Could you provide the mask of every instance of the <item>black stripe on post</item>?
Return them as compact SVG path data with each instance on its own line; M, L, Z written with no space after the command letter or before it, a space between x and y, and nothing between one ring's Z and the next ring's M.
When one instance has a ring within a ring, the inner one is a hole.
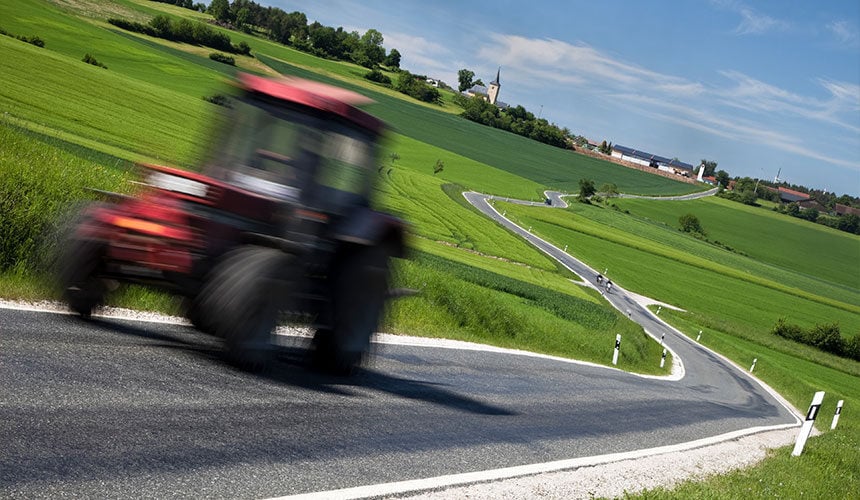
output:
M842 407L841 406L837 406L836 410L835 415L839 415L841 412Z
M807 422L808 421L814 421L820 408L820 405L811 405L809 409L809 411L806 417Z

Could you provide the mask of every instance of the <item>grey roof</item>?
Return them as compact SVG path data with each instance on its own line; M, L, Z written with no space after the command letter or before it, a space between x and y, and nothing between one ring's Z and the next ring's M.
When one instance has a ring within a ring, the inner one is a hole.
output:
M613 145L612 149L620 152L624 155L648 161L652 160L659 165L681 168L692 171L696 168L689 164L676 160L667 158L643 151L619 145Z
M471 93L480 94L484 94L484 95L488 94L488 90L487 87L481 86L479 85L475 85L469 89L468 89L464 92Z

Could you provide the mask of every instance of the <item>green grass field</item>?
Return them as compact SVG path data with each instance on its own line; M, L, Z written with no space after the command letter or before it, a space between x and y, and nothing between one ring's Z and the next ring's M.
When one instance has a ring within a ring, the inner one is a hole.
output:
M714 198L689 202L612 200L621 210L578 204L567 210L505 205L509 214L596 268L608 267L611 279L632 291L683 307L687 313L664 311L661 315L689 335L704 329L704 343L743 365L758 356L757 374L802 409L814 390L827 390L824 415L838 396L847 400L840 430L812 440L804 457L792 460L784 448L759 467L668 491L648 492L645 497L734 497L772 494L837 498L859 489L860 415L860 364L769 334L778 317L804 326L837 321L844 337L860 334L860 238L769 212ZM621 354L624 368L651 374L657 345L590 291L577 286L549 259L467 206L458 194L462 188L526 199L539 199L544 188L575 191L580 178L616 183L622 192L667 195L691 192L695 187L560 150L460 119L449 99L443 107L419 103L362 79L365 68L321 59L249 35L226 31L235 42L247 40L258 57L240 59L242 68L264 74L279 71L336 83L369 95L377 102L367 108L394 126L380 162L378 200L383 207L409 218L416 259L396 263L396 282L424 290L422 295L393 303L385 326L389 331L457 338L607 363L604 352L619 331L637 347ZM209 61L207 49L124 33L103 22L109 17L124 17L145 22L157 12L203 20L207 15L146 0L90 1L0 0L0 26L11 33L40 36L48 45L43 49L0 35L0 258L0 297L35 299L57 296L43 273L45 242L65 204L93 196L84 187L128 192L133 175L126 160L152 160L192 167L199 163L209 128L221 115L201 97L221 92L234 69ZM135 287L112 299L113 303L175 313L179 308L171 297ZM689 212L699 217L713 245L677 231L678 217ZM109 66L106 70L80 62L87 51ZM433 175L436 160L443 160L446 169ZM400 155L393 163L387 153Z
M832 282L856 290L860 279L860 265L845 265L856 261L860 254L860 237L758 207L747 206L717 197L674 203L654 203L647 200L625 199L612 200L622 209L628 210L633 214L677 229L679 216L689 213L696 215L707 232L708 239L720 241L746 254L755 260ZM860 296L849 301L860 305Z

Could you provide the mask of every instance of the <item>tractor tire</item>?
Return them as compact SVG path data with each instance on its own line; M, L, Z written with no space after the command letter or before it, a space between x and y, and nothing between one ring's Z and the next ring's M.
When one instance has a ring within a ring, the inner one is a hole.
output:
M213 269L198 298L197 319L208 332L224 339L224 355L227 361L243 370L257 372L267 369L274 359L275 351L272 341L272 333L277 324L282 306L286 303L287 281L292 257L276 249L252 246L247 246L231 253Z
M182 301L181 308L185 316L196 330L209 335L216 335L214 326L209 315L207 315L198 295L194 297L185 297Z
M369 348L372 336L376 331L385 303L389 278L389 257L392 253L386 245L363 247L354 246L337 257L332 267L330 288L332 308L331 328L322 328L316 331L313 341L311 360L316 368L328 373L342 376L351 374L362 362Z
M103 260L105 248L104 243L94 240L90 240L73 237L65 242L63 254L60 258L59 278L64 298L71 310L84 318L89 318L95 308L102 304L108 289L103 279L99 277L99 273L103 266Z

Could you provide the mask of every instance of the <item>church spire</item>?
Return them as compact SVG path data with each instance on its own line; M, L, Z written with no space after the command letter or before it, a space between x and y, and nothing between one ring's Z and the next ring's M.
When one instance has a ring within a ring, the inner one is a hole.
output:
M500 66L497 71L497 74L495 78L491 83L496 85L500 86L500 80L499 82L500 76Z

